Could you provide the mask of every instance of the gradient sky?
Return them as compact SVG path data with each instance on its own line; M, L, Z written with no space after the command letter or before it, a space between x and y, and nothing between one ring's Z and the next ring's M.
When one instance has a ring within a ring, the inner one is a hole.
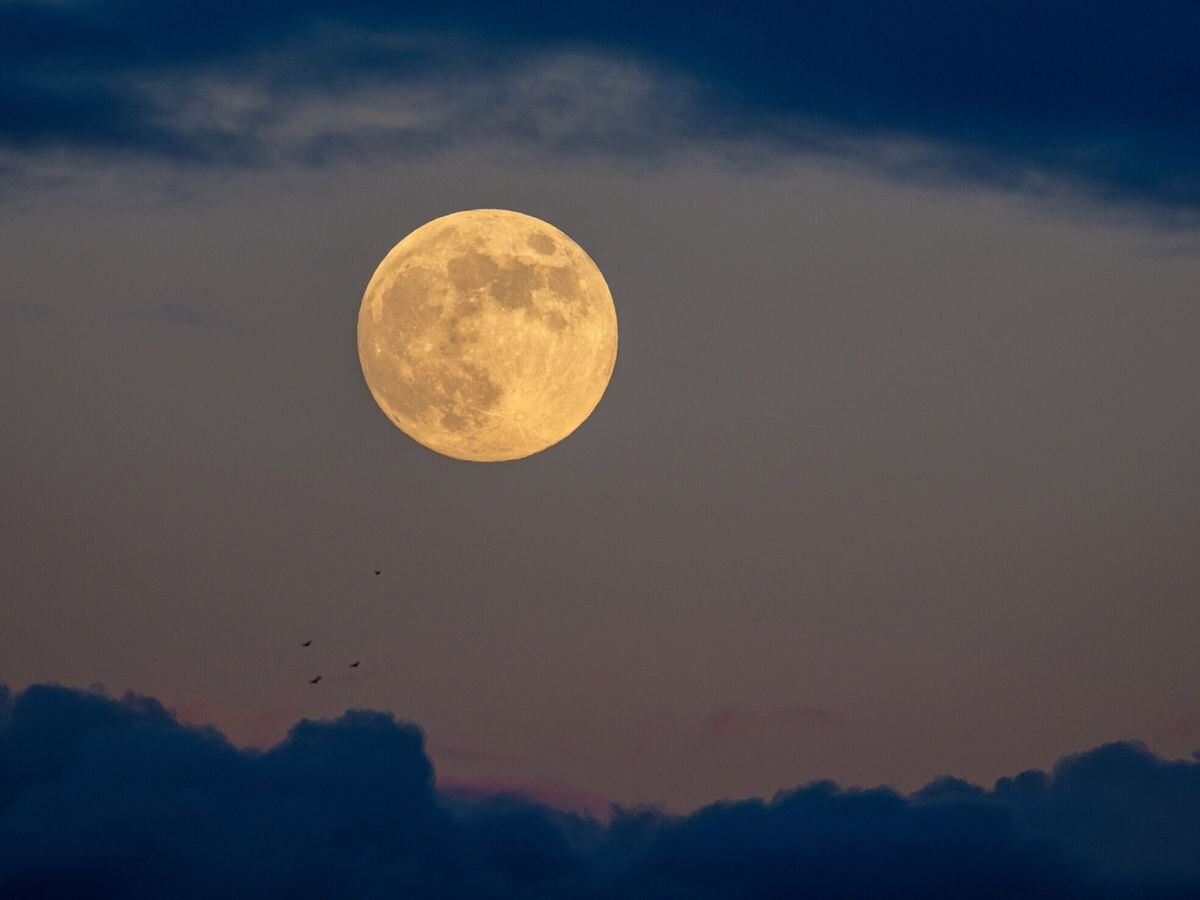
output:
M1191 4L942 4L841 3L692 15L682 30L672 3L639 12L587 3L545 17L454 3L417 13L373 2L187 6L96 0L84 3L0 3L0 566L0 678L15 687L42 681L153 693L187 720L218 723L239 743L273 744L295 720L368 705L420 723L444 784L517 785L565 801L663 802L676 810L824 778L913 789L941 772L986 781L1107 741L1133 738L1170 757L1200 748L1200 467L1200 231L1200 12ZM354 326L364 287L387 250L418 225L452 210L517 209L559 226L598 262L618 306L621 346L613 381L594 415L565 442L519 463L480 466L439 457L405 438L376 408L358 370Z

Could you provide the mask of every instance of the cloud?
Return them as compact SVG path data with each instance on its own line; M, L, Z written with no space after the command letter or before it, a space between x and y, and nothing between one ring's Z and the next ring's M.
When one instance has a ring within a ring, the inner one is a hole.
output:
M446 797L478 802L501 796L522 798L557 810L603 816L611 809L612 803L598 794L548 779L466 778L439 778L437 782L439 791Z
M849 158L901 178L946 178L1036 192L1071 190L1187 216L1200 210L1200 8L1183 0L1014 2L827 0L805 3L750 2L733 8L669 2L625 6L587 1L555 7L460 2L397 4L373 0L165 4L142 0L87 0L75 3L0 3L0 142L15 169L62 150L103 158L148 158L207 165L325 164L338 159L429 154L455 144L501 141L558 154L657 155L680 146L752 143L783 153L814 153Z
M353 710L332 721L300 721L282 743L266 751L236 749L217 730L182 725L154 699L36 685L16 694L0 685L0 897L315 897L570 898L933 897L1185 897L1200 890L1200 762L1164 762L1137 744L1112 744L1062 761L1050 772L1026 772L987 789L942 778L909 797L887 789L849 790L824 781L780 793L770 800L717 803L685 816L615 808L608 822L557 810L509 792L493 795L482 789L439 793L419 729L381 712Z

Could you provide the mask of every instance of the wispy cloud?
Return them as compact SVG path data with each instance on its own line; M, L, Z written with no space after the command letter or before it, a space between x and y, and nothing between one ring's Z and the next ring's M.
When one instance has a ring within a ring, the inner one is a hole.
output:
M798 4L760 2L728 7L665 2L632 9L585 1L556 9L504 9L477 1L416 5L363 1L298 0L261 6L160 4L144 0L96 0L75 4L5 3L0 8L0 166L17 173L56 151L93 160L153 158L189 165L324 165L336 160L428 154L461 143L508 142L538 153L654 156L675 147L750 142L781 152L845 157L900 178L946 178L1040 193L1066 189L1188 217L1200 210L1200 7L1170 0L967 3L933 0L903 5L880 0Z

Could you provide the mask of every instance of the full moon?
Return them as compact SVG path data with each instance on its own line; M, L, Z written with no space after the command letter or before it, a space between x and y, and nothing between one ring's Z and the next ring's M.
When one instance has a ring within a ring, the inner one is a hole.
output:
M542 220L513 211L485 209L454 213L429 222L402 239L381 262L365 290L358 318L358 348L363 375L379 407L405 434L434 451L461 460L488 462L514 460L537 453L569 436L593 412L609 382L617 354L617 319L610 291L596 264L570 237Z

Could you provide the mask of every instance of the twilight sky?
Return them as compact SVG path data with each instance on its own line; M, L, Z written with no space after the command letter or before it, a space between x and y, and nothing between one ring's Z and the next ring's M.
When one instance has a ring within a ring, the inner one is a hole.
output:
M1200 114L1200 10L1187 3L812 3L707 14L688 4L573 4L553 13L460 2L403 10L383 2L184 3L0 3L0 559L0 678L13 688L46 681L152 694L187 721L217 723L238 744L273 745L295 720L372 706L420 724L443 786L514 785L562 804L660 802L677 811L820 779L913 789L944 773L985 782L1112 740L1139 740L1167 758L1200 748L1200 468ZM515 464L475 465L442 458L409 441L378 412L362 380L354 342L358 304L376 264L410 230L448 211L486 207L517 209L559 226L594 258L611 286L622 331L617 370L597 412L566 442Z

